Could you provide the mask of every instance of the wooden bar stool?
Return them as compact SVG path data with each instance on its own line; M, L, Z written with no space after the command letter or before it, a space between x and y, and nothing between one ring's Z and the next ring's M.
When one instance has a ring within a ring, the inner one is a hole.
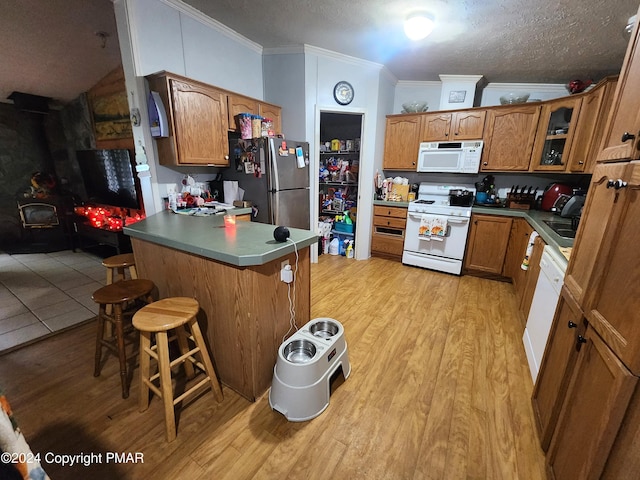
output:
M128 269L129 273L130 279L138 279L135 263L135 259L133 253L127 253L109 257L103 260L102 264L107 270L106 285L114 284L114 277L117 281L126 279L125 269Z
M131 331L130 324L127 330L124 325L126 317L130 318L139 306L139 302L152 303L151 291L156 287L152 281L144 279L134 279L132 280L123 280L101 288L95 291L92 296L93 301L99 304L94 371L94 376L99 376L101 371L102 351L103 346L113 351L118 355L120 366L120 373L122 388L122 397L126 399L129 395L129 384L127 376L126 356L124 340L125 331ZM113 326L114 335L104 339L105 321ZM107 306L112 306L113 314L107 314Z
M149 407L149 389L161 398L164 403L166 435L167 441L171 442L176 438L175 405L196 393L204 386L210 385L217 401L222 401L223 395L196 317L200 305L195 299L186 297L174 297L163 299L143 307L133 315L133 326L140 331L140 395L139 404L141 413ZM189 379L194 377L194 365L205 374L205 378L175 398L172 387L171 368L180 363L184 364L186 374ZM169 350L169 342L175 339L178 343L180 356L171 361ZM158 372L150 377L150 358L156 359ZM151 345L151 333L155 333L155 345ZM174 330L176 336L168 337L169 330ZM200 362L194 355L199 353ZM153 382L159 380L159 387ZM191 334L186 330L188 325ZM194 344L193 349L189 342Z
M114 281L124 280L127 278L126 271L128 271L130 279L137 279L138 277L133 253L128 253L111 256L102 261L102 265L106 268L106 285L111 285ZM107 308L107 313L111 315L111 307L110 304ZM110 337L111 333L108 326L107 333Z

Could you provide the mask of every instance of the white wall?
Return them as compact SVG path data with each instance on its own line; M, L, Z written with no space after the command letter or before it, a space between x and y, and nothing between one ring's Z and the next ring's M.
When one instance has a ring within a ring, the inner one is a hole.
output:
M299 140L308 140L305 121L308 113L305 97L305 61L303 49L281 51L277 50L266 51L263 60L264 100L282 107L282 117L283 121L282 128L288 137Z
M500 97L512 92L517 93L526 92L530 93L529 101L534 100L548 100L568 96L569 92L564 85L557 84L505 83L490 83L482 89L480 106L491 106L500 105Z
M320 112L354 113L363 115L360 157L359 183L356 231L355 259L365 259L370 256L370 234L372 226L373 198L373 179L376 163L380 164L380 159L375 157L379 150L379 136L384 136L384 130L380 131L380 126L388 112L379 110L381 65L337 54L326 50L305 46L305 78L307 110L316 112L314 116L307 115L307 138L314 138L312 149L313 160L312 167L314 172L318 172L319 162L318 142ZM354 87L354 99L348 106L338 105L333 96L334 85L343 79ZM317 194L312 199L312 211L317 212L319 208ZM314 175L314 190L318 191L318 175Z
M395 94L393 108L389 113L399 114L402 110L402 104L415 101L427 101L429 111L434 111L439 109L442 84L440 81L398 81L395 90Z
M185 173L194 175L197 181L206 182L219 170L213 167L166 167L159 165L155 141L148 132L147 95L144 76L164 70L260 99L265 95L262 68L262 47L237 34L218 22L183 3L175 0L115 0L114 5L119 34L125 42L122 52L127 88L133 94L135 106L140 109L142 116L142 126L133 130L137 156L141 163L144 153L149 164L150 182L149 188L143 190L143 197L147 213L152 214L163 208L161 198L167 194L167 189L179 183Z

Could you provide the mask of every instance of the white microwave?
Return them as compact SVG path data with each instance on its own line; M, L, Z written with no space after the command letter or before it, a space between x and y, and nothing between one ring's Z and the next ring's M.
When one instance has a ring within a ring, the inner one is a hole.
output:
M479 140L477 141L455 142L426 142L420 143L417 165L417 172L442 173L478 173L479 169L483 145L483 141Z

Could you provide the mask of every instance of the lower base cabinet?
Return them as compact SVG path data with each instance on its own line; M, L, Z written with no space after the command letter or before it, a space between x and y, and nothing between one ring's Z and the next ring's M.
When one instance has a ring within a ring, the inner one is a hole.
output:
M532 404L541 444L543 451L547 451L553 434L578 354L576 349L578 337L584 336L585 325L583 313L566 288L563 288L549 334L549 338L532 395Z
M502 275L512 224L512 218L492 215L472 214L469 238L464 259L464 272L490 274L500 276Z
M600 478L612 449L638 380L624 365L591 327L587 327L584 337L578 339L576 347L580 347L576 364L567 391L547 456L549 471L555 480L576 480ZM633 443L625 447L633 449Z
M374 214L373 229L371 243L371 252L373 256L379 256L394 259L401 259L403 252L407 213L407 208L399 207L391 207L374 205Z

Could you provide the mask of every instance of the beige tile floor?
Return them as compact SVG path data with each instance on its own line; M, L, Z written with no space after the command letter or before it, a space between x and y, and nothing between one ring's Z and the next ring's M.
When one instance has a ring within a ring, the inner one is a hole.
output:
M7 350L83 322L96 316L98 308L91 298L92 293L106 283L106 270L101 264L103 258L87 252L66 250L52 253L10 255L0 251L0 352Z

